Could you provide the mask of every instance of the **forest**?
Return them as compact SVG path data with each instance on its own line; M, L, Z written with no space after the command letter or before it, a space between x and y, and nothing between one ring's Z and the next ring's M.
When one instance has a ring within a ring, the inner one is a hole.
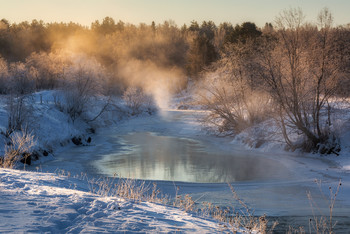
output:
M321 10L315 23L306 22L303 12L299 8L282 11L273 23L267 23L260 29L253 21L235 25L226 21L218 25L211 21L197 22L193 21L180 27L170 20L159 24L154 23L135 25L106 17L102 21L97 20L88 27L72 22L68 23L47 23L36 20L30 22L12 23L5 19L0 20L0 94L8 97L7 106L9 111L8 134L21 129L25 122L26 99L35 91L56 89L64 91L67 105L61 109L69 114L73 120L81 116L89 105L89 100L100 95L109 96L134 96L140 93L151 96L160 107L167 106L164 97L185 90L189 84L196 86L195 103L209 112L203 122L213 132L223 135L235 135L253 126L270 121L277 123L278 129L269 129L264 136L258 135L262 140L277 131L282 133L287 150L302 149L309 152L316 151L322 154L338 154L341 148L337 135L338 128L336 120L343 110L339 105L348 106L350 91L350 25L334 26L332 14L327 8Z

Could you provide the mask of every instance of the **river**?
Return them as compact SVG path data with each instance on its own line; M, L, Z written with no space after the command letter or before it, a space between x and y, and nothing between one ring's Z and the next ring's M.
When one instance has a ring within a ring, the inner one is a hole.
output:
M294 226L301 225L307 226L307 222L313 215L306 192L311 192L313 199L318 208L324 215L328 215L328 199L324 197L314 179L322 180L326 186L336 186L342 176L332 173L324 173L324 171L336 167L331 161L323 158L308 157L300 154L283 152L265 153L248 149L241 145L231 143L232 139L208 135L201 130L198 120L204 113L200 111L163 110L156 115L135 118L125 121L114 127L99 129L93 137L93 146L81 147L69 147L55 155L55 160L46 162L42 165L43 170L61 168L77 174L86 173L91 177L110 176L117 174L122 177L144 180L157 183L162 192L174 196L176 192L180 194L190 194L197 203L210 202L220 206L236 206L237 204L227 183L231 184L240 198L259 216L266 214L273 220L277 219L281 223L277 230L284 232L290 225ZM346 230L350 227L350 200L340 192L334 210L334 219L338 220L337 231ZM329 194L326 188L324 194Z

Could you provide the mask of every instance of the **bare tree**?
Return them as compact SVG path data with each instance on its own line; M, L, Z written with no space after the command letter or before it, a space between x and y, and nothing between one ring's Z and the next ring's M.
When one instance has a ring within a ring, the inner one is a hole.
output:
M331 25L332 21L332 17L327 9L322 10L319 16L319 28L309 25L304 22L304 15L300 9L291 9L285 11L277 18L276 23L277 24L276 43L268 42L261 51L259 63L260 67L257 71L260 76L266 83L273 98L278 105L277 111L279 115L279 119L286 142L292 147L296 147L293 141L288 138L287 128L294 129L305 136L307 140L307 144L309 148L314 148L320 143L324 143L330 139L330 129L331 121L321 121L322 112L330 97L335 94L337 81L339 77L340 65L340 61L336 53L333 35ZM328 111L328 115L332 114Z

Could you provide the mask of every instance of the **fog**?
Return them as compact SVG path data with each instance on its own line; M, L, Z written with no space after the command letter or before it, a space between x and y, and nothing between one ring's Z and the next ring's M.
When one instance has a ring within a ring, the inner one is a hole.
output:
M175 92L180 90L184 86L185 82L184 75L180 69L174 68L170 70L166 68L157 66L157 65L150 61L145 62L138 60L129 60L127 61L122 61L118 66L118 74L128 86L133 86L142 88L147 94L152 95L156 103L160 108L164 108L168 107L169 102L171 95Z
M49 38L55 38L48 53L70 65L77 66L84 69L98 71L99 75L96 79L100 79L98 82L106 83L109 87L105 87L113 93L121 93L128 87L137 87L147 94L152 96L158 107L163 108L168 107L170 96L186 86L186 76L183 65L184 59L180 56L184 56L183 49L174 47L173 42L185 44L177 28L169 26L159 26L157 33L151 26L141 25L137 27L133 25L123 25L122 29L109 33L104 32L109 28L98 27L96 30L89 30L82 28L75 28L71 29L70 36L62 32L62 27L54 27L50 32Z

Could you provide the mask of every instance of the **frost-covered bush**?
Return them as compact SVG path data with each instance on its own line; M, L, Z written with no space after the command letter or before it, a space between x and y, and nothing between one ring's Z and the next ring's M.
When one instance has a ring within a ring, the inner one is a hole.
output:
M8 120L7 133L9 134L17 130L22 130L22 128L29 124L30 116L31 118L32 109L31 100L32 102L32 97L30 94L26 95L20 95L10 94L7 99L7 105L6 107L8 116Z
M9 76L7 63L4 59L0 57L0 94L4 94L6 93L8 88Z
M3 157L0 157L0 167L7 168L12 168L15 166L17 162L23 159L25 163L26 162L31 153L32 148L35 144L34 137L34 135L26 131L23 131L19 132L14 132L10 137L10 144L5 146L5 153Z
M31 76L30 77L30 73L24 63L18 62L17 63L13 63L9 65L10 74L8 88L9 86L9 91L10 93L14 93L20 95L24 95L33 92L35 89L35 83Z
M123 100L125 101L126 106L130 109L131 113L129 114L133 115L137 115L143 112L144 111L148 112L150 114L155 111L155 105L153 99L150 95L145 94L142 90L142 89L134 87L130 87L124 92L123 96Z
M239 77L242 73L238 76L235 72L229 73L225 70L223 73L219 68L212 74L208 74L199 91L198 100L203 107L209 111L205 118L202 120L205 126L215 130L220 134L228 135L233 134L237 134L246 129L265 120L269 115L272 109L271 100L268 94L262 90L254 89L249 83L246 76Z
M67 72L66 79L62 87L63 95L64 97L63 110L69 114L73 121L84 113L87 109L89 105L90 100L95 97L101 92L101 88L103 81L102 77L103 75L103 70L101 66L94 60L90 60L82 56L82 57L76 59L73 64L69 67L69 71Z
M17 130L21 130L24 125L28 125L28 121L31 113L32 107L30 103L31 99L32 93L35 89L35 84L29 75L28 71L24 64L19 62L20 63L14 63L10 65L9 77L7 87L7 92L8 92L6 109L8 114L8 134L12 133L12 132Z

